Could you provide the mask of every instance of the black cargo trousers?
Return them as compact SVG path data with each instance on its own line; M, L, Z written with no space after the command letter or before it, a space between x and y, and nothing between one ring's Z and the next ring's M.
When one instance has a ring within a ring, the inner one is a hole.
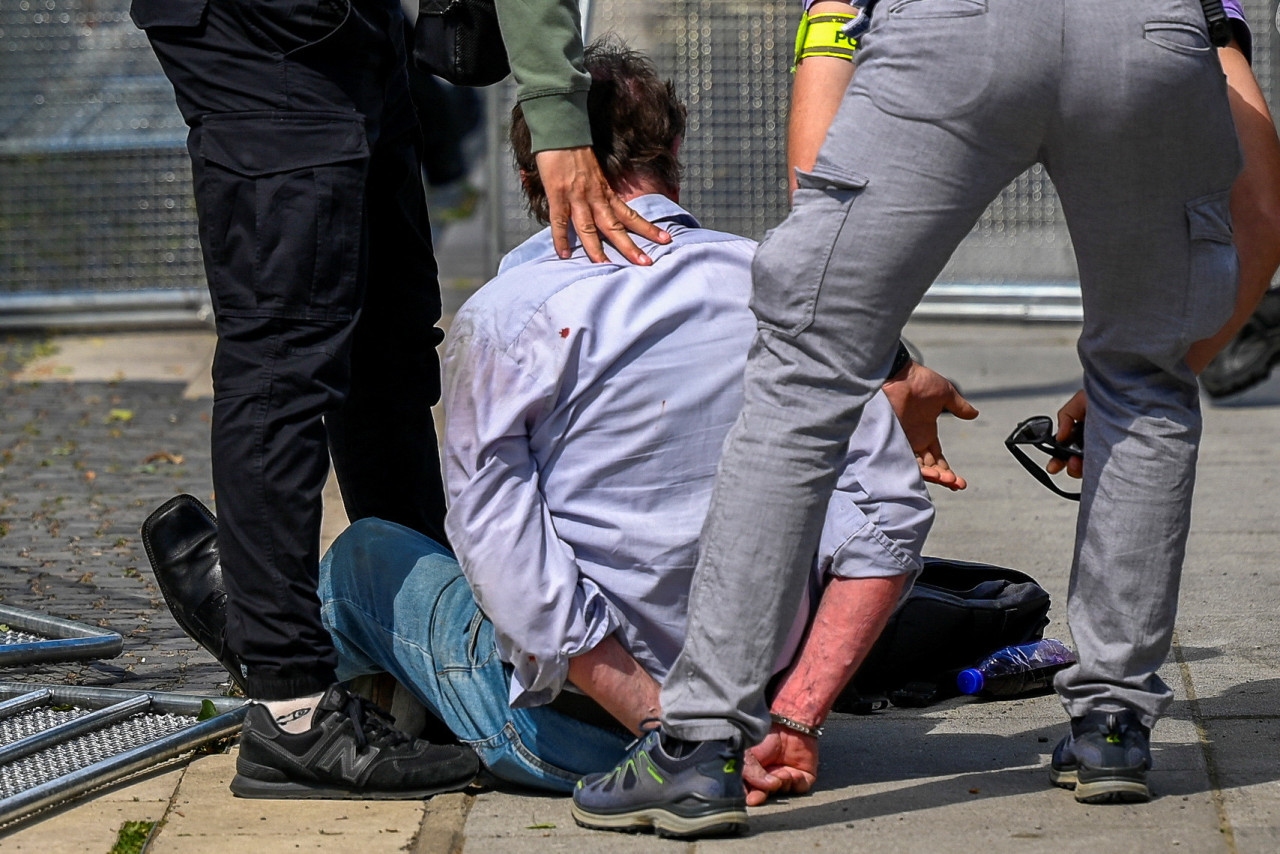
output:
M349 518L389 518L443 543L444 498L431 406L439 397L440 292L420 174L421 141L408 90L402 17L397 0L132 0L133 21L147 32L187 123L202 247L219 337L213 368L212 468L219 521L218 542L228 593L228 643L240 660L251 697L281 699L321 691L333 681L336 656L322 621L316 589L322 492L331 452Z

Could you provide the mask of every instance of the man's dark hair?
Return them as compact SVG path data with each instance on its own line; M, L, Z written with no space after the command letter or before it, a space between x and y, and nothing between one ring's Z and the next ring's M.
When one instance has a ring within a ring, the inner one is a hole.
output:
M631 176L649 178L670 191L679 188L682 168L674 150L686 127L686 108L677 97L672 82L663 82L648 57L630 49L616 37L606 36L587 46L583 62L592 79L587 101L593 150L607 180L615 187L620 178ZM522 175L528 210L543 224L549 221L548 200L537 169L529 130L519 104L513 110L509 137L516 167Z

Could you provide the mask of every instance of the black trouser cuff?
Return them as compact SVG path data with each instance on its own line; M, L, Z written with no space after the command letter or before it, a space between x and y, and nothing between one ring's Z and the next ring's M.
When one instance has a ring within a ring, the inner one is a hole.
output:
M285 700L322 693L337 681L334 671L318 669L315 673L304 676L283 677L269 674L255 675L251 672L244 680L248 696L254 700L265 701Z

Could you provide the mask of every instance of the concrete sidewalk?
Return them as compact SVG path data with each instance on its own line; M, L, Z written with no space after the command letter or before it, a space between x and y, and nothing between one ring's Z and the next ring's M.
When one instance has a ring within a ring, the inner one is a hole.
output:
M226 791L235 752L202 757L19 827L0 839L0 851L108 852L124 820L160 821L148 852L199 852L251 845L255 854L289 851L519 852L837 850L1019 852L1108 851L1275 852L1280 845L1280 570L1275 488L1280 480L1280 379L1223 406L1206 405L1206 432L1175 652L1162 673L1179 698L1155 732L1152 804L1087 808L1046 783L1047 755L1064 730L1065 718L1054 697L995 703L955 701L923 710L894 709L867 717L835 716L827 728L817 791L753 810L750 836L682 845L648 837L586 832L573 825L566 799L486 790L403 803L241 801ZM177 490L208 498L207 436L209 335L182 334L56 339L57 352L30 361L18 376L0 385L0 591L6 603L85 619L95 614L127 635L126 654L112 663L0 673L1 677L215 693L222 679L216 664L178 633L156 595L135 531L148 510ZM983 415L977 422L944 423L943 439L952 463L972 484L964 494L934 491L940 512L928 553L1014 566L1035 576L1055 597L1049 635L1067 638L1064 611L1075 507L1038 486L1007 454L1001 440L1018 420L1052 412L1078 386L1073 327L916 323L907 332L931 366L956 379Z

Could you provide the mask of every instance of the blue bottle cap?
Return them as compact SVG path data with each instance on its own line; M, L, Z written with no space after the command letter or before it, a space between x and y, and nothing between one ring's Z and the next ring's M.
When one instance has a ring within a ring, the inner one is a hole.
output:
M961 671L957 676L957 686L961 693L969 695L980 693L985 683L985 679L981 671L975 668L971 668Z

